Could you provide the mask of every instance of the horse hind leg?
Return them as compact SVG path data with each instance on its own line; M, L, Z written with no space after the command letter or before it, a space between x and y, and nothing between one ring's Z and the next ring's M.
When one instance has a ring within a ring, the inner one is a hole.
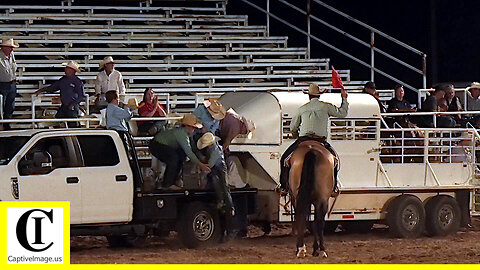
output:
M306 246L304 242L304 234L306 226L306 215L303 213L297 213L295 217L296 221L295 221L297 237L297 243L296 247L297 247L296 251L296 255L298 258L302 258L306 256L307 252Z
M325 216L328 210L328 200L321 200L320 202L315 204L315 218L313 226L312 226L314 234L314 240L313 251L312 255L315 257L319 256L323 258L327 258L326 250L324 244L324 234L325 220Z

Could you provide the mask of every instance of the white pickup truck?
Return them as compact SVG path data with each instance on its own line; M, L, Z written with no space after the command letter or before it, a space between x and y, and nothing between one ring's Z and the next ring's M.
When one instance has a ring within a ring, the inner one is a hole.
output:
M140 244L150 235L164 235L173 230L178 231L182 242L189 247L195 247L201 244L218 241L224 231L224 223L222 217L215 208L215 196L212 191L195 189L188 190L148 192L143 189L143 179L133 142L129 137L112 130L94 129L53 129L48 130L24 130L0 132L0 173L2 177L0 192L0 200L9 201L70 201L71 209L71 235L105 235L112 246ZM245 196L249 211L254 211L256 189L252 189L232 190L232 197Z

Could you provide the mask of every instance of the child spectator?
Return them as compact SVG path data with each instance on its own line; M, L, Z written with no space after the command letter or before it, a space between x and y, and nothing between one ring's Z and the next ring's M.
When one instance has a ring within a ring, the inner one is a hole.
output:
M131 119L133 115L129 108L125 106L124 108L119 107L119 96L116 90L110 90L112 91L107 91L105 95L107 103L108 103L106 111L106 127L109 129L114 129L119 131L128 132L127 122Z

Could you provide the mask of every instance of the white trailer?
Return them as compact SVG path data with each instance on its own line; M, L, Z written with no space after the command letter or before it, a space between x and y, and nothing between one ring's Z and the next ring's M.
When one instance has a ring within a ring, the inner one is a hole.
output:
M479 138L477 131L473 129L381 129L381 115L377 101L368 94L352 94L348 96L349 112L347 118L330 118L328 140L338 153L341 159L341 168L339 178L341 194L335 199L330 199L330 211L326 218L334 228L340 221L344 227L360 230L369 230L374 223L387 223L394 235L402 237L416 237L423 233L425 228L430 235L444 235L457 231L460 225L466 225L475 209L475 192L478 187L476 156L477 145ZM282 198L278 192L280 169L280 157L285 150L294 140L290 135L289 122L300 106L308 102L308 96L300 92L234 92L224 94L221 98L221 103L256 123L257 128L254 132L252 138L237 138L231 147L232 153L238 157L245 172L245 180L249 185L258 189L258 211L252 219L273 222L284 222L292 220L292 211L288 196ZM320 99L340 106L341 101L340 94L322 94Z

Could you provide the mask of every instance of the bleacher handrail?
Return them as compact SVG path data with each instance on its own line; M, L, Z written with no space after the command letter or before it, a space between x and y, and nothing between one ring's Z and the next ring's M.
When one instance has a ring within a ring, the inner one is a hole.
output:
M418 93L418 89L391 75L375 67L375 51L412 71L422 74L423 88L426 88L426 59L427 55L423 52L408 45L382 32L377 29L366 24L334 8L319 0L313 0L316 3L339 15L348 19L370 31L370 43L365 42L311 14L311 0L307 0L307 12L284 0L276 0L279 2L301 13L307 17L307 31L305 31L270 12L270 0L266 0L267 9L264 9L248 0L240 0L267 15L267 33L269 33L269 22L271 17L286 25L300 33L307 36L307 53L310 57L310 40L312 39L329 48L341 54L366 67L370 68L371 72L370 76L371 81L374 81L374 76L375 72L384 76L398 83L402 84L407 88L412 90ZM356 57L321 39L317 36L312 34L310 24L311 19L316 21L362 45L370 48L370 64ZM416 68L402 60L386 52L375 47L374 39L375 33L398 45L422 57L422 65L421 69Z

